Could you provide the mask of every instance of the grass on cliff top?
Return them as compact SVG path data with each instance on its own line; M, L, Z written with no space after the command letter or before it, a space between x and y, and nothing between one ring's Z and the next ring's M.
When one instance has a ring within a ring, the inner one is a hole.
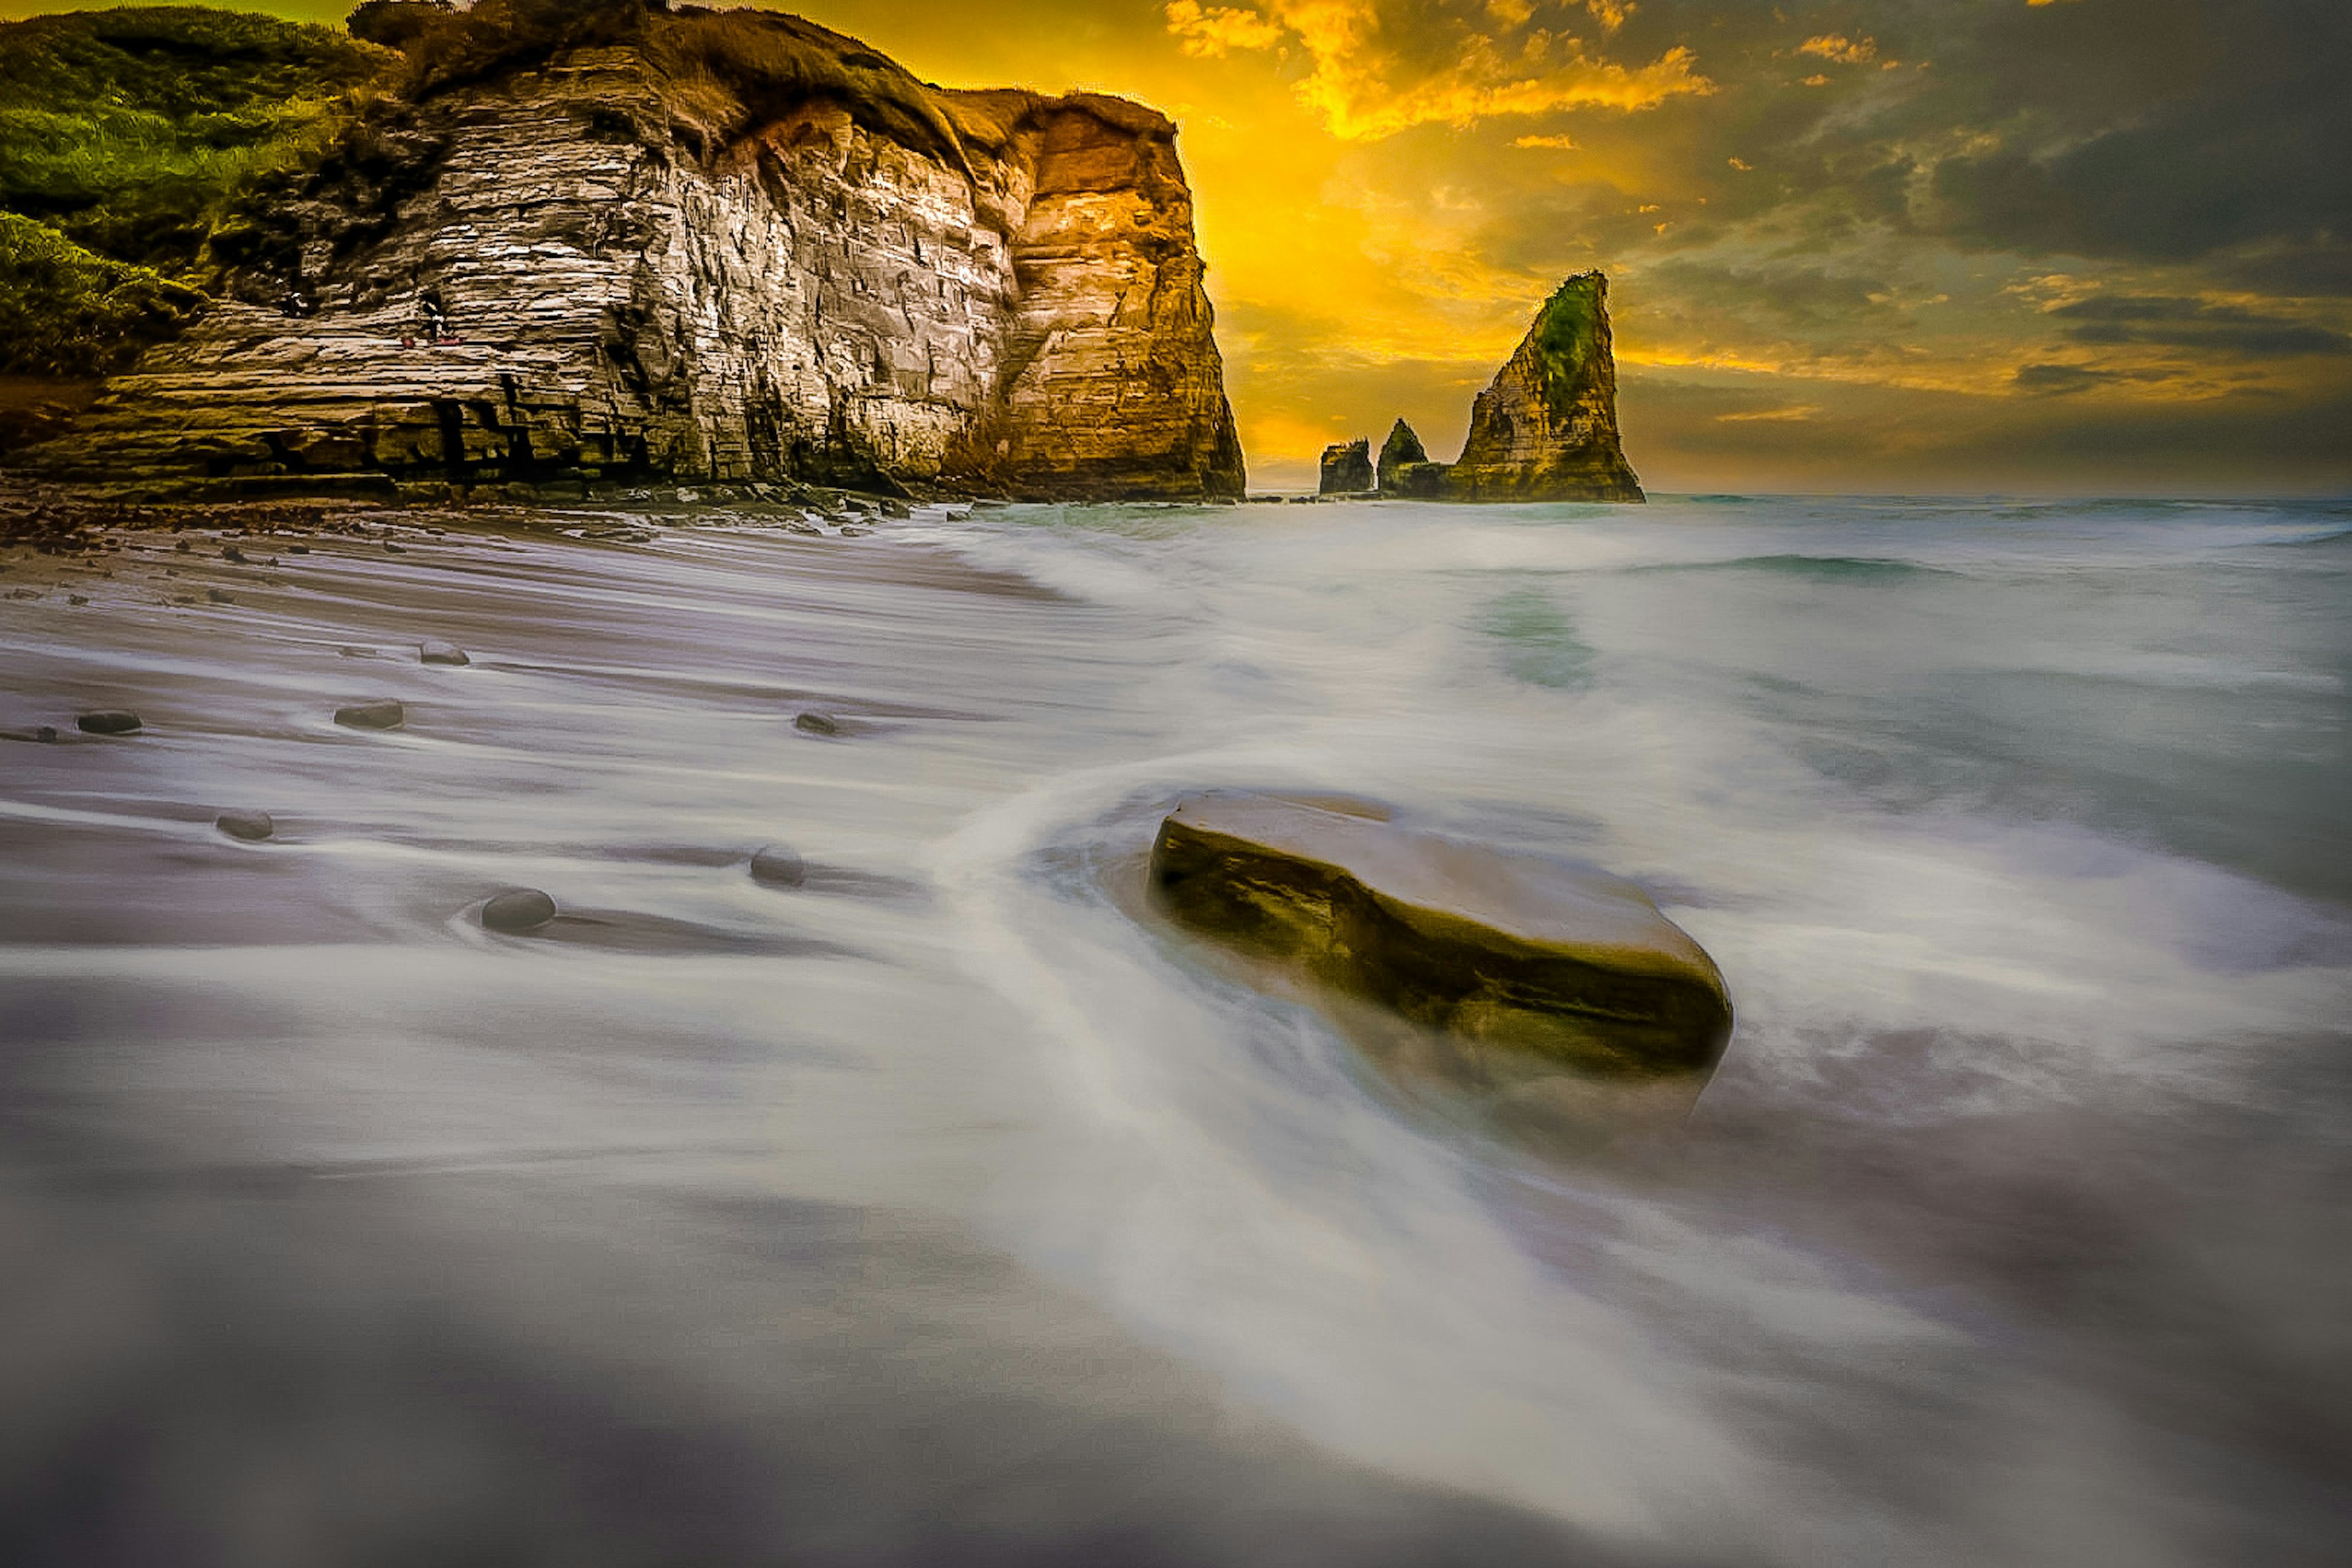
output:
M232 188L299 165L325 144L343 120L350 93L381 75L386 55L334 29L201 7L133 7L37 17L0 26L0 208L47 223L70 240L99 255L184 275L197 267L212 214Z
M0 374L87 378L127 369L148 345L173 337L205 301L198 288L215 226L237 191L288 176L318 156L352 116L355 94L381 77L392 57L333 29L191 5L73 13L0 24Z
M460 12L437 0L369 0L351 18L359 37L400 49L407 58L402 90L415 100L550 64L576 49L616 46L633 47L656 69L673 112L698 127L717 146L735 141L813 100L837 104L866 130L969 171L971 152L1001 153L1042 98L1023 89L961 91L935 88L856 39L783 12L648 5L646 0L482 0ZM1077 94L1070 103L1132 134L1171 129L1157 111L1113 99Z

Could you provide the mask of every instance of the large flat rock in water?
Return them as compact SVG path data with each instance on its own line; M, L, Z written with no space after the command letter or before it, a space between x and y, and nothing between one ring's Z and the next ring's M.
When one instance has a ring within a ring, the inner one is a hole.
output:
M1420 1023L1539 1054L1591 1073L1647 1077L1705 1074L1719 1060L1730 1036L1733 1011L1720 974L1707 954L1633 884L1579 862L1503 852L1341 810L1238 791L1187 798L1164 821L1152 854L1152 875L1165 906L1181 921L1246 950L1295 962L1320 981L1373 998Z

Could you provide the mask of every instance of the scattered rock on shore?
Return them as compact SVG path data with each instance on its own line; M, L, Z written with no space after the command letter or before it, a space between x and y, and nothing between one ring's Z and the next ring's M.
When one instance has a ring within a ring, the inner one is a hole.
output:
M1437 837L1397 825L1266 795L1227 792L1188 799L1165 819L1152 853L1153 878L1165 906L1181 920L1234 946L1296 964L1316 979L1379 1002L1414 1021L1603 1076L1653 1078L1705 1075L1720 1058L1732 1029L1732 1006L1714 962L1636 887L1592 868Z
M544 927L555 919L558 908L549 894L534 889L511 889L489 899L483 907L481 920L488 929L506 934L526 934Z
M756 851L751 859L750 871L755 880L771 886L799 887L805 882L807 871L804 859L796 850L785 844L771 844Z
M462 667L469 665L470 659L464 650L448 642L429 640L420 644L420 658L422 663L439 666Z
M265 812L230 811L221 814L216 820L216 828L227 837L245 842L253 843L267 841L275 835L274 819Z
M345 727L373 731L390 731L401 729L405 723L404 705L397 700L383 700L349 705L337 709L333 721Z
M100 710L79 715L76 725L84 733L104 736L116 736L134 733L142 730L142 721L136 713L121 710Z
M795 728L804 732L824 736L837 736L843 733L839 722L829 715L819 712L811 711L799 714L794 721Z

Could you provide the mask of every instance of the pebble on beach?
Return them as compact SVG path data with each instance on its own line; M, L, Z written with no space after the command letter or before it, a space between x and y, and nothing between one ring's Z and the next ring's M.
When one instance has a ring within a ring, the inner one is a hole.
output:
M216 820L216 828L227 837L247 843L258 843L270 839L275 834L274 819L266 813L244 811L228 811L221 814Z
M337 710L333 719L337 724L351 728L377 731L388 731L401 729L405 723L405 709L400 701L388 700L348 705Z
M500 893L488 900L482 909L481 921L489 930L509 934L526 934L546 926L555 919L558 908L550 894L532 889L514 889Z
M453 644L442 641L429 640L420 644L420 658L422 663L429 665L460 667L468 666L471 660L465 651Z
M825 736L838 736L842 731L837 721L829 715L813 711L800 713L794 721L795 728L804 732Z
M789 845L771 844L754 852L750 864L751 874L755 880L771 886L799 887L805 882L807 872L803 858Z
M78 717L77 726L84 733L105 736L125 735L137 732L142 729L142 720L136 713L115 710L102 710L81 714Z

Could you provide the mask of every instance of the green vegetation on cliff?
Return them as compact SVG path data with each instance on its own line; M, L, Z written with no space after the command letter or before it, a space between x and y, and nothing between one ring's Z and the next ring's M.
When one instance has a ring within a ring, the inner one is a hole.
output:
M349 119L356 94L383 73L388 56L334 29L201 7L131 7L47 16L0 25L0 373L72 377L122 369L146 344L171 335L202 301L210 235L234 194L312 163Z
M150 268L95 254L46 226L16 214L0 213L0 372L65 379L126 370L147 345L173 335L205 301L203 293Z
M1591 272L1568 278L1548 300L1528 338L1540 363L1545 395L1555 415L1565 417L1582 391L1583 373L1595 353L1601 296L1606 281L1599 272Z

